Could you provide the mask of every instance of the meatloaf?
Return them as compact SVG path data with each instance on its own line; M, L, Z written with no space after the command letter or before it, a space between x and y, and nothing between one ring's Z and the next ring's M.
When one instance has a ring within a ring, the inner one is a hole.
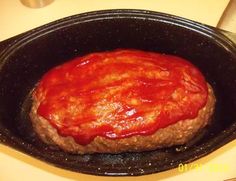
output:
M215 106L215 98L213 90L200 71L188 61L182 58L175 56L137 50L115 50L108 52L93 53L80 57L76 58L52 69L45 74L33 90L32 99L33 102L30 114L33 127L39 137L46 143L53 146L57 146L67 152L82 154L91 153L106 153L137 152L150 150L184 144L186 143L199 133L210 122Z

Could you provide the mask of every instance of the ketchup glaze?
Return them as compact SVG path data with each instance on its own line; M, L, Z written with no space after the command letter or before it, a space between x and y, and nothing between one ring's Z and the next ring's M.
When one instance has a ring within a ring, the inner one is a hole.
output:
M189 62L180 57L136 50L115 50L109 52L93 53L82 57L78 57L70 61L56 67L47 72L42 78L36 88L33 97L39 103L37 114L47 120L58 132L62 136L72 136L78 144L85 145L90 143L96 136L100 136L112 139L126 138L134 135L151 135L159 129L175 123L181 120L192 119L197 117L199 110L204 107L207 101L208 91L206 82L200 71Z

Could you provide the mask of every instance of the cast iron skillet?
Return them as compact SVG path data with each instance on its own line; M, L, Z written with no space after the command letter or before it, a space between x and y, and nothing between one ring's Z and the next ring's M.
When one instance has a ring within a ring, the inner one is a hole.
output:
M187 163L206 155L236 138L236 45L218 30L198 23L174 16L155 12L139 10L106 10L86 13L65 18L35 29L0 43L1 48L0 61L0 142L29 155L59 167L85 173L97 175L140 175L158 172L176 167L181 163ZM213 87L217 98L216 109L212 124L208 127L193 141L185 145L171 148L139 153L108 154L78 155L69 154L59 150L53 150L39 140L33 131L30 123L28 114L31 103L30 92L41 76L51 68L76 56L80 56L92 52L111 50L119 48L131 48L177 55L186 58L199 68Z

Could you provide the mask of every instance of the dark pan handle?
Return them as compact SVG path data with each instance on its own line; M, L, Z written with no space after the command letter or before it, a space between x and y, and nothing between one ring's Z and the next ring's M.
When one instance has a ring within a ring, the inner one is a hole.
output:
M0 55L2 53L5 48L10 42L9 43L6 39L5 41L0 42Z
M0 56L2 54L7 47L12 46L10 45L15 43L13 42L15 42L19 39L23 37L29 33L27 32L23 33L22 33L11 38L1 41L0 42ZM1 63L1 59L0 61Z
M223 34L229 38L233 43L234 41L235 46L236 44L236 33L228 32L230 31L220 30Z
M6 47L10 46L11 43L15 41L14 40L17 38L15 37L8 39L0 42L0 55L3 53L6 48Z

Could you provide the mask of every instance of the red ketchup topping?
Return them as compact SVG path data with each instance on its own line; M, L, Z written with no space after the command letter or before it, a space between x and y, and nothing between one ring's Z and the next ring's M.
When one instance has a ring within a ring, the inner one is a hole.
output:
M198 111L206 105L208 93L207 85L203 76L197 68L187 61L179 57L135 50L116 50L111 52L95 53L80 57L56 67L52 69L44 75L36 88L34 95L39 104L37 114L48 120L52 126L56 128L58 132L61 136L72 136L76 142L82 145L89 144L96 136L100 136L112 139L126 138L134 135L151 135L159 129L178 122L179 120L192 119L198 115Z

